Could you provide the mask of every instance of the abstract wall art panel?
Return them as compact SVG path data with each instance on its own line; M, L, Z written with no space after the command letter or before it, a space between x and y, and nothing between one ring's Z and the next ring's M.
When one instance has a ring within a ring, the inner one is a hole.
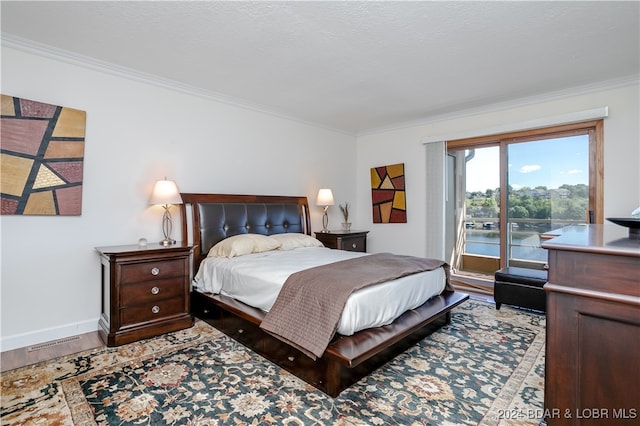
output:
M374 223L407 223L406 210L405 185L404 163L391 165L371 168L371 184L372 196L373 218Z
M81 215L86 113L82 111L4 95L1 96L0 140L0 210L2 215Z

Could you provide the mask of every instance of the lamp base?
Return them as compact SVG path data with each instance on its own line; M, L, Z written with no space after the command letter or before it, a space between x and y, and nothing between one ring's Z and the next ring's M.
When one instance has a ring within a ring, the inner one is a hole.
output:
M158 244L165 247L171 246L176 244L176 240L169 238L172 230L172 220L171 215L169 211L169 205L163 205L164 211L162 223L163 234L165 238Z
M171 238L166 238L159 242L160 245L166 247L171 246L176 244L176 240L170 239Z
M327 215L328 206L325 206L324 211L322 222L323 226L323 229L320 231L323 233L327 233L331 231L328 228L328 213Z

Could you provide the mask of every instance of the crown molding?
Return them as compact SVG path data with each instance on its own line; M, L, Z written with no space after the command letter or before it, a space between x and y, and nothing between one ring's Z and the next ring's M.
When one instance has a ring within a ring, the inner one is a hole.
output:
M496 112L579 95L589 94L594 92L640 84L640 78L636 75L585 85L504 102L491 104L480 107L461 110L455 112L435 115L421 119L398 123L391 125L367 129L355 132L328 126L321 123L305 120L276 109L212 91L206 90L179 82L93 58L3 32L0 36L1 45L28 53L59 61L135 81L239 108L257 112L306 125L350 136L358 137L421 126L443 121L465 118L487 113Z
M548 116L523 122L509 123L503 125L486 128L465 131L458 134L436 135L425 137L422 141L423 145L435 142L447 141L492 135L496 135L513 132L544 128L553 126L583 122L608 118L609 113L607 105L603 107L557 115Z
M491 104L480 107L466 109L450 113L434 115L427 118L400 123L393 125L370 129L365 130L357 133L357 137L420 126L456 119L462 119L488 113L498 112L511 109L533 105L548 101L552 101L607 90L636 85L640 85L640 78L637 74L620 78L566 89L498 103Z
M14 49L35 55L127 79L200 98L225 104L231 106L273 116L306 125L355 137L355 132L345 130L306 120L264 105L249 102L245 100L178 82L174 80L163 78L153 74L141 72L136 70L93 58L17 36L3 32L0 35L2 46Z

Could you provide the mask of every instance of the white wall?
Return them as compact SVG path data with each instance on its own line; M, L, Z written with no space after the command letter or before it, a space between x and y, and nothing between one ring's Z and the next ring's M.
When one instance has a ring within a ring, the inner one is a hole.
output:
M427 138L445 140L451 136L463 133L483 133L483 130L608 106L610 115L604 122L604 217L625 217L640 205L640 131L639 127L640 107L640 90L637 81L620 87L569 95L531 102L525 105L432 122L396 130L382 131L357 137L357 202L356 219L359 224L369 229L368 250L374 252L392 252L426 256L426 238L430 237L425 226L426 192L425 149L422 142ZM406 183L407 224L373 224L370 209L371 198L369 168L394 163L405 163Z
M428 136L457 134L550 116L609 106L609 117L605 122L605 216L625 216L640 204L640 175L639 86L634 85L533 103L527 105L364 135L358 138L274 116L159 87L4 46L2 48L1 93L87 111L87 123L82 216L71 217L0 216L1 262L0 344L3 351L97 329L100 298L100 268L94 246L134 243L143 236L152 241L161 239L161 209L146 205L154 181L165 176L175 179L183 192L205 192L307 195L311 205L313 230L321 228L321 209L313 206L318 187L332 187L337 203L352 202L354 229L369 229L368 251L426 255L425 198L425 156L422 141ZM405 163L408 224L372 224L369 168L396 163ZM339 208L330 208L330 224L340 224Z
M96 330L100 311L100 266L94 246L135 244L141 236L155 242L161 239L161 207L148 207L147 203L154 181L165 176L176 181L183 192L245 193L307 196L311 205L313 230L321 229L321 209L314 206L317 190L321 187L332 187L337 203L354 200L356 171L351 165L355 156L355 137L267 114L233 106L90 69L79 64L51 59L45 56L2 46L2 94L83 110L87 112L82 215L73 217L1 216L1 342L3 351L85 332ZM338 208L330 209L330 224L340 224ZM174 226L174 238L181 228Z

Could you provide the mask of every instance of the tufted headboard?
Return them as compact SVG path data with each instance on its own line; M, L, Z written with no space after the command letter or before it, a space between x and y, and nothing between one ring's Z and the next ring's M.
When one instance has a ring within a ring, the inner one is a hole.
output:
M253 233L267 235L291 232L311 234L308 202L306 197L247 195L182 193L183 204L179 205L182 227L182 240L191 242L197 246L194 253L194 273L197 269L201 261L206 257L211 247L221 240L231 236L246 233Z

